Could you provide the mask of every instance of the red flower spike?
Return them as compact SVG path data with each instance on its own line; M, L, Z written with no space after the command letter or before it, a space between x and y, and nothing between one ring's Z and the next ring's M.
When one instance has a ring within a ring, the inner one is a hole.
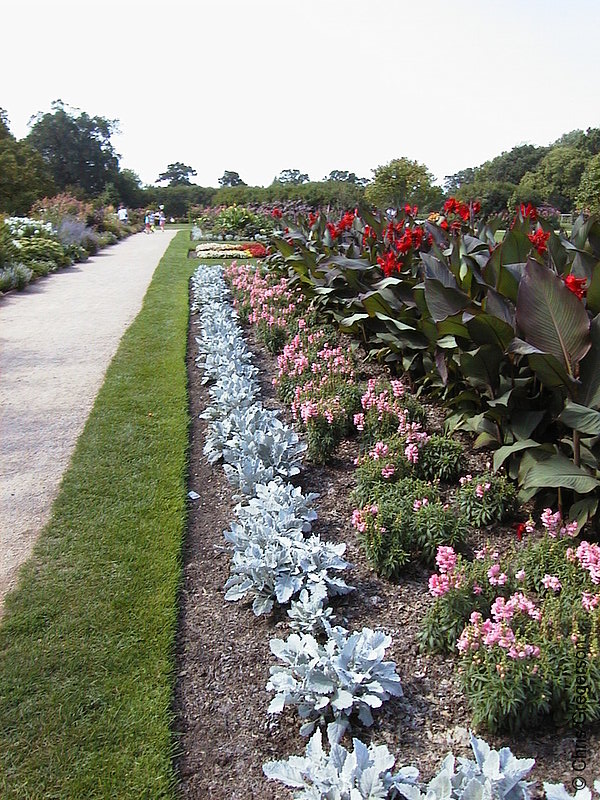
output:
M541 229L534 231L534 233L528 234L528 238L534 246L537 251L540 255L544 255L547 250L547 242L550 237L550 232L545 232Z
M581 301L587 294L587 289L586 287L587 279L583 278L578 278L571 274L562 278L567 288Z

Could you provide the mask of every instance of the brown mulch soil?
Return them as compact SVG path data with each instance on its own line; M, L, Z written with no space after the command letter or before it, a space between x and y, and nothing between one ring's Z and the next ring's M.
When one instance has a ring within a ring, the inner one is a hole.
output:
M269 639L288 636L285 611L255 618L248 604L225 602L223 586L229 575L230 556L222 534L234 518L232 492L219 465L210 468L202 454L207 423L198 418L209 400L196 364L195 317L191 319L187 357L191 414L189 488L201 496L190 505L180 602L174 726L180 752L176 759L182 798L289 800L293 794L281 784L264 779L262 762L304 754L306 740L298 734L300 723L293 709L274 717L266 716L271 695L264 690L275 658L270 654ZM385 658L396 661L405 696L386 703L377 715L373 728L357 731L361 740L387 744L397 758L396 766L414 764L420 769L421 778L428 781L449 749L457 755L473 756L468 741L469 718L468 704L460 689L455 659L419 653L416 639L421 621L432 600L427 591L428 570L414 567L396 584L378 577L366 561L350 522L353 507L348 496L354 485L354 459L359 449L356 441L343 442L331 463L325 466L307 465L300 481L305 492L318 491L316 532L329 541L347 543L346 557L354 566L346 578L357 590L335 601L336 622L350 629L379 628L393 636ZM573 779L582 775L589 786L600 773L600 725L587 731L586 739L576 742L586 763L585 772L576 772L572 765L576 740L574 731L549 726L512 737L479 733L494 747L509 746L517 756L537 759L532 779L564 782L571 792ZM270 381L276 373L276 359L264 351L247 328L245 335L259 367L265 407L281 408ZM478 471L488 458L472 451L469 456L469 470ZM434 425L440 414L432 409L431 421ZM505 530L497 534L506 539L512 535ZM285 408L281 415L290 421ZM349 738L341 743L350 748Z

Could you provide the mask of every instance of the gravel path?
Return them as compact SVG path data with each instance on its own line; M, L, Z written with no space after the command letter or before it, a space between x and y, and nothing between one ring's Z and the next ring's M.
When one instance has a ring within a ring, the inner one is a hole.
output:
M176 232L168 231L151 235L134 235L83 263L37 281L21 293L12 293L0 299L0 617L6 592L14 585L19 566L29 557L38 534L47 521L64 472L122 336L141 308L143 298L158 263Z

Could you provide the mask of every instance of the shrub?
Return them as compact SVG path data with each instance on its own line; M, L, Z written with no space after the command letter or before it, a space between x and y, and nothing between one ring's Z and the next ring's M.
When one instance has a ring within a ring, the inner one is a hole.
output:
M427 480L433 480L437 479L447 482L455 480L460 473L463 461L463 446L458 442L448 437L435 434L428 438L419 449L418 460L416 470L420 477Z
M300 731L303 736L312 733L317 722L333 721L328 731L331 740L338 741L350 723L350 717L355 713L365 726L373 725L372 709L378 708L392 696L403 696L400 679L396 672L394 662L383 660L386 648L391 644L391 636L364 627L360 632L351 633L342 627L332 627L326 622L327 641L321 645L311 634L293 633L286 640L272 639L270 643L271 651L284 664L271 667L267 689L276 693L269 706L268 713L280 713L287 705L297 706L300 718L306 720Z
M90 255L96 254L98 247L98 238L96 232L83 222L73 217L66 217L60 221L57 231L57 236L60 242L67 248L75 247L80 250L74 252L80 253L82 248ZM81 257L76 260L83 260Z
M353 524L358 532L368 558L380 575L390 578L397 577L404 566L415 560L428 564L433 564L438 545L458 545L464 541L466 530L464 522L453 509L442 504L437 487L411 478L405 478L391 486L380 488L370 503L353 512Z
M600 546L583 541L577 548L570 546L570 538L576 531L576 525L562 525L558 514L552 514L548 508L541 517L547 533L542 539L513 549L504 558L486 548L478 552L472 564L442 549L437 558L439 573L430 577L430 591L437 599L426 617L420 639L425 648L439 651L457 648L461 656L460 673L466 696L470 699L474 724L486 725L490 730L513 729L540 723L543 718L551 717L558 725L576 717L582 724L600 719Z
M514 511L516 506L516 489L506 476L499 474L484 473L474 477L468 475L460 479L460 487L456 493L456 501L461 512L469 523L477 527L482 527L494 522L501 522L506 516Z

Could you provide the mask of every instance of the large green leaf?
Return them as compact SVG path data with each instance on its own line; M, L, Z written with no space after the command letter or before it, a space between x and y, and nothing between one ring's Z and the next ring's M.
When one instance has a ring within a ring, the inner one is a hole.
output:
M584 405L596 409L600 409L600 313L592 321L590 328L590 333L592 345L589 351L580 364L580 373L581 387L578 397L579 401Z
M467 324L468 329L471 337L476 344L491 344L497 347L504 353L514 337L514 331L512 327L503 320L490 314L483 313L473 317Z
M591 280L589 280L587 295L587 306L589 310L596 314L600 311L600 261L596 261L592 266L591 275Z
M530 439L525 440L519 441L511 445L506 445L499 448L494 454L493 465L494 471L498 471L507 458L517 452L524 450L528 450L540 447L540 443Z
M527 472L523 485L524 490L539 488L567 488L579 494L587 494L600 486L599 481L581 468L576 466L573 462L561 454L555 453L547 459L534 464Z
M550 354L560 362L570 376L575 376L579 362L588 351L591 345L589 320L584 306L556 274L533 259L529 259L519 287L516 318L517 324L527 342L542 352Z
M497 348L490 345L484 345L476 350L468 352L462 352L460 355L460 364L463 375L470 384L476 387L482 385L487 388L493 393L498 384L498 378L499 366L503 358L502 352Z
M425 283L425 296L428 308L432 318L436 322L440 322L446 319L447 317L452 316L465 309L470 305L470 298L466 294L459 290L443 285L439 280L426 278Z
M570 402L567 402L564 409L558 419L569 428L591 435L596 436L600 435L600 412L585 406Z

